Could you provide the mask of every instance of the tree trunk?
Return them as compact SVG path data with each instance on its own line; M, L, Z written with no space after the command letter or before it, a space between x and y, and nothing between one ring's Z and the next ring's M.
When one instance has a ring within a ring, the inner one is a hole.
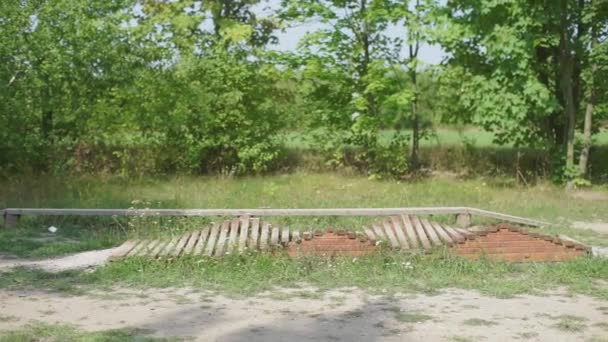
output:
M411 105L412 134L412 141L410 153L410 162L412 170L417 170L419 167L419 151L420 129L419 119L418 112L418 98L417 75L417 71L414 65L414 69L410 70L410 78L414 94Z
M561 11L561 19L560 46L560 57L559 66L561 78L560 83L563 100L566 125L565 129L566 143L566 167L571 170L574 165L574 136L576 120L576 110L574 100L573 68L574 66L571 48L568 20L568 0L562 0Z
M590 150L592 143L592 118L594 110L596 98L596 91L594 81L594 76L598 69L597 63L593 62L591 68L589 83L589 92L588 101L586 107L584 120L583 143L579 161L579 171L582 176L586 175ZM592 32L591 53L593 53L597 43L597 39Z
M417 58L420 45L418 32L412 33L411 28L408 29L409 41L409 59L410 61L409 72L412 89L414 94L411 105L412 135L412 143L409 157L411 169L415 171L419 169L420 165L419 156L420 126L420 122L418 110L418 95L417 72ZM419 16L419 0L417 0L415 5L416 15Z

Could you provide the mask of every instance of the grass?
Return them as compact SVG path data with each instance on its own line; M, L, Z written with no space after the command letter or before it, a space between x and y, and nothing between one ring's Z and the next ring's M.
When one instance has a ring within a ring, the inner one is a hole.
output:
M469 127L456 128L446 127L440 127L433 130L429 136L421 141L421 146L454 146L463 145L465 141L470 144L480 147L502 147L494 142L494 134L477 128ZM298 132L290 132L283 135L284 145L289 148L307 148L311 146L305 135ZM397 131L388 129L380 132L379 136L380 142L388 144ZM605 130L595 135L595 143L598 145L608 145L608 131ZM411 134L411 130L403 130L402 134Z
M433 318L432 316L417 312L398 312L395 316L396 320L401 322L412 323L424 322L425 321L430 320Z
M144 342L179 341L179 339L156 338L147 336L149 332L139 329L126 329L108 330L93 332L87 332L81 331L69 325L53 325L41 323L35 323L16 330L0 332L0 342L27 342L34 341L57 342L112 342L135 341Z
M554 317L552 317L558 321L552 326L559 330L566 332L580 332L584 331L587 327L585 323L586 319L582 317L570 315L563 315Z
M42 179L14 179L0 182L0 187L4 190L0 198L0 207L146 208L289 208L470 206L552 222L556 224L544 231L552 234L561 233L590 244L608 246L608 235L568 228L569 220L590 221L599 220L608 221L608 213L605 201L592 201L572 198L559 187L548 183L527 187L514 186L500 178L484 178L469 180L441 179L425 179L411 182L370 180L360 176L324 173L319 174L296 173L292 174L237 178L217 177L192 177L146 178L131 180L115 177L102 178L84 177L65 180L49 177ZM127 238L173 236L223 218L141 218L29 217L25 216L18 229L0 229L0 252L23 257L45 257L114 246ZM329 227L351 229L358 229L378 219L371 217L290 217L286 218L268 218L273 223L303 229ZM452 222L452 216L434 216L435 220ZM60 229L54 234L47 232L50 225ZM606 192L603 188L595 187L595 191ZM490 223L486 219L475 223Z
M543 183L528 187L515 187L499 178L484 178L468 180L426 179L411 182L370 180L365 177L332 173L296 173L292 174L237 178L217 177L186 177L126 179L118 177L97 178L83 177L67 181L49 177L43 179L16 179L1 182L0 207L60 207L125 208L133 207L192 208L280 208L470 206L553 222L554 226L540 230L546 233L562 233L589 244L608 245L608 235L568 228L569 220L608 220L605 201L591 201L571 198L560 187ZM449 287L476 289L491 295L506 297L522 293L534 293L564 286L574 292L608 299L608 260L585 258L564 263L515 265L486 261L473 262L455 258L440 250L430 256L382 252L365 258L316 259L312 258L295 259L253 253L244 257L235 256L222 260L193 258L165 261L132 258L103 267L91 273L67 272L56 274L20 269L4 274L0 279L0 288L38 287L77 294L93 287L119 285L149 287L169 287L177 284L217 290L236 295L255 293L275 287L307 283L323 288L354 286L372 290L409 291L431 293ZM222 218L114 218L24 217L18 229L0 229L0 253L26 257L43 257L114 246L131 237L175 236ZM357 229L379 218L292 217L288 218L268 218L271 222L296 228L336 228ZM436 221L453 222L452 216L433 216ZM47 232L50 224L59 228L55 235ZM408 261L415 267L402 267ZM474 223L490 223L486 219ZM607 191L596 186L595 191Z
M572 292L608 299L608 288L604 285L608 278L608 260L585 258L562 263L524 264L519 265L488 261L470 261L439 251L431 255L412 255L396 253L382 253L356 259L348 258L304 258L294 259L281 255L253 254L245 256L233 256L221 260L215 259L185 258L172 261L155 261L143 258L131 258L102 267L90 273L72 271L53 274L35 270L19 269L4 274L0 280L0 288L9 289L38 288L59 291L70 294L82 294L90 290L102 288L110 289L114 286L139 287L157 287L190 286L203 290L215 290L233 296L248 296L281 287L299 287L303 283L318 287L320 291L327 289L356 286L374 293L419 292L433 294L447 288L474 289L488 295L506 298L525 293L540 294L552 289L565 288ZM402 265L409 261L415 268L407 268Z
M482 319L478 318L473 318L463 321L464 326L465 325L472 326L490 326L497 325L497 323L495 322Z

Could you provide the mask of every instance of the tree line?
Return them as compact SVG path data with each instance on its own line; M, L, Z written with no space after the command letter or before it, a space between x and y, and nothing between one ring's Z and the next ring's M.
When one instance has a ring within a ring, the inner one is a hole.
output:
M420 142L429 132L430 122L472 124L494 133L497 143L536 148L550 156L556 174L566 180L585 178L595 136L608 116L607 96L608 48L608 0L487 1L468 0L284 0L269 9L262 0L162 1L158 0L22 0L0 2L0 172L82 172L97 171L151 173L257 173L272 170L281 162L283 132L302 131L330 164L351 163L370 173L404 174L421 168ZM280 52L274 49L279 31L310 23L314 29L299 42L296 51ZM447 54L440 65L426 65L419 56L422 45L439 45ZM379 141L380 130L395 132L388 143Z

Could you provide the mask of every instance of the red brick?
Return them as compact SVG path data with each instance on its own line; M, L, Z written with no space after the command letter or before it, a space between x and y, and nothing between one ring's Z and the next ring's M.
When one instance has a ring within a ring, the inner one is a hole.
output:
M453 247L454 253L472 259L477 259L483 256L490 259L502 260L512 262L539 261L563 261L584 255L585 251L576 249L570 244L566 244L559 239L534 233L528 234L521 230L517 229L509 229L502 225L501 228L494 232L489 230L487 236L479 236L474 240L469 240Z

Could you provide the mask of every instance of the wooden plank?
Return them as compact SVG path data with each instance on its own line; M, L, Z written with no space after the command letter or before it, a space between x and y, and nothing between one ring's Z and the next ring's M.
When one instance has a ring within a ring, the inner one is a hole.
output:
M299 230L296 229L291 232L292 236L292 242L297 243L301 242L301 238Z
M155 258L159 257L160 254L170 241L162 240L161 239L155 248L154 248L150 254L151 257Z
M383 240L387 240L386 234L383 231L380 227L374 224L372 227L375 233L379 238Z
M271 227L269 223L263 223L261 230L260 237L259 246L260 250L266 250L268 249L268 245L270 232Z
M465 229L459 228L453 228L456 229L461 235L465 236L469 236L473 235L473 233Z
M272 227L270 242L270 246L272 247L276 247L278 245L279 241L279 228L277 227Z
M410 247L408 243L407 239L404 233L403 228L400 221L399 216L391 216L391 221L398 240L402 248L409 249Z
M414 207L412 208L352 208L286 209L107 209L49 208L10 208L4 209L4 214L9 215L17 215L80 216L238 216L236 217L245 216L383 216L411 214L411 215L434 214L452 214L465 213L469 212L469 208L463 207Z
M126 255L129 256L138 256L141 251L150 241L148 240L142 240L137 243L137 245Z
M124 257L137 245L139 241L132 240L128 240L122 244L116 249L113 251L109 259L112 260L116 260Z
M391 247L395 248L399 247L399 244L391 226L389 222L384 220L383 225L384 231L386 234L390 243Z
M183 248L183 252L182 253L183 255L187 255L192 254L192 252L199 239L200 231L193 231L187 243Z
M430 222L438 235L445 243L450 244L454 243L455 242L452 238L439 223L434 222Z
M189 240L189 239L192 234L193 233L190 232L183 234L179 241L176 244L173 250L170 254L171 256L175 257L179 256L182 251L183 247L186 245Z
M465 240L465 236L464 236L457 231L453 228L449 226L445 225L443 225L444 230L451 236L453 240L457 242L461 242Z
M420 217L420 221L427 234L427 235L434 246L438 246L442 245L442 243L431 224L430 223L427 219L421 218Z
M158 256L164 256L169 255L169 254L173 249L179 240L180 238L180 236L176 236L171 239L159 253Z
M236 219L233 219L230 225L230 233L228 241L227 251L227 255L228 253L230 254L234 253L238 244L238 237L239 227L242 221L238 218L234 218Z
M156 239L151 241L145 246L140 250L139 255L144 256L150 256L155 247L160 243L160 240Z
M289 236L290 238L289 232L289 228L287 227L283 227L281 233L281 238L280 236L281 244L285 246L289 243Z
M199 235L197 239L197 242L192 252L192 254L197 255L201 255L203 252L205 244L209 236L211 229L208 225L201 230Z
M260 229L260 222L259 218L252 218L251 221L251 232L248 244L249 249L254 250L258 248L258 244Z
M369 240L374 241L376 241L377 240L376 236L372 230L366 227L364 227L364 232Z
M8 208L1 211L6 220L19 215L89 216L242 216L246 215L253 216L378 216L401 215L448 214L460 214L467 213L532 226L548 226L549 223L531 219L469 207L416 207L412 208L367 208L305 209L84 209L68 208L64 209L54 208Z
M422 247L416 235L415 230L411 221L408 215L401 215L402 220L405 228L406 236L408 237L410 245L413 248L417 248Z
M220 225L221 224L218 223L214 224L210 232L210 233L206 247L204 251L205 256L212 256L213 254L216 243L220 229Z
M239 241L238 250L239 252L243 252L246 248L247 240L249 233L249 228L250 220L248 216L245 216L241 218L240 226L240 230Z
M546 222L516 216L494 212L475 208L466 208L468 213L475 215L497 219L531 226L540 227L545 226L549 226L550 224Z
M225 220L222 224L219 236L217 242L217 244L214 255L217 256L222 256L224 253L226 242L226 240L228 236L231 224L231 220Z
M424 249L430 249L431 247L430 241L429 241L427 236L419 220L416 216L410 216L410 219L413 224L414 228L419 239Z

